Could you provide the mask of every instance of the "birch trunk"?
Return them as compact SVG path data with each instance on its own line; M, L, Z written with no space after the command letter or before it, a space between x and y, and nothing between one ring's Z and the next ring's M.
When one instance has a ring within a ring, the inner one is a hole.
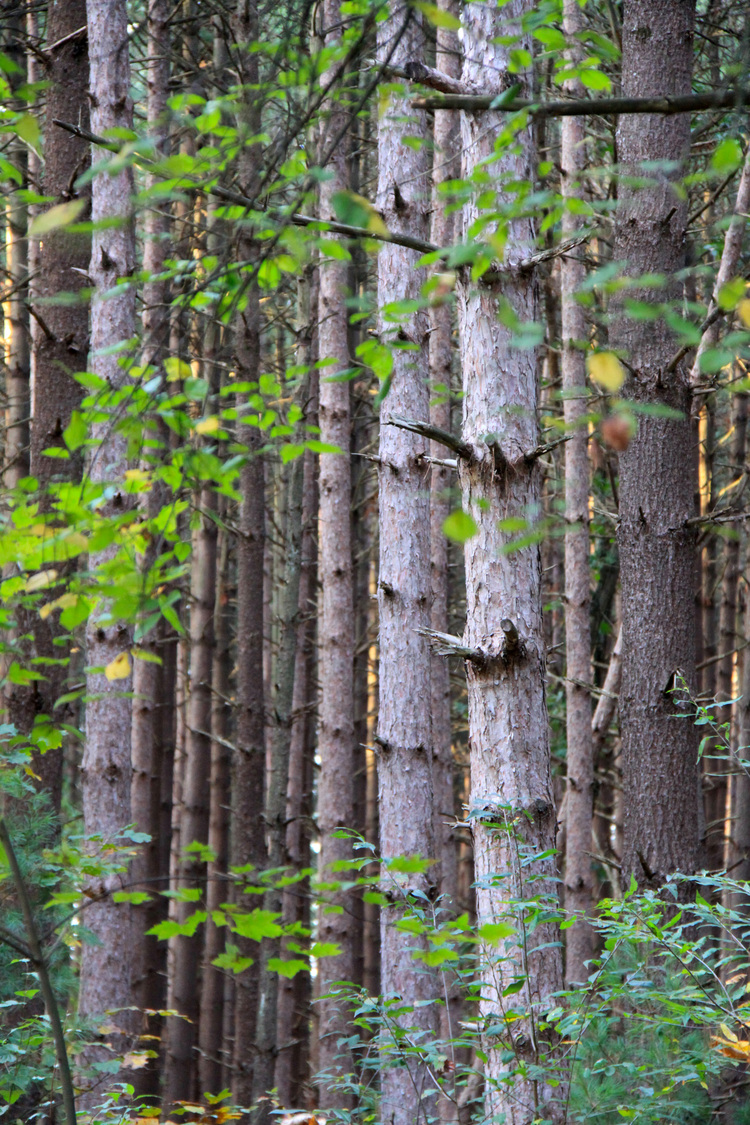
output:
M632 874L641 885L660 886L669 873L694 871L699 859L701 818L698 808L697 732L690 720L674 721L679 709L679 678L695 693L695 617L693 602L695 532L688 522L694 513L694 464L687 365L666 368L676 350L675 338L661 319L645 334L642 323L617 314L612 326L611 344L624 353L633 373L624 386L624 396L647 406L667 406L683 413L682 420L640 414L637 433L620 459L619 549L621 562L623 665L620 712L623 747L624 854L622 874L626 887ZM623 23L623 95L686 94L691 89L694 0L676 0L667 6L655 0L628 0ZM614 255L634 278L655 272L671 280L684 267L687 203L675 190L668 174L649 172L650 185L639 191L627 179L620 184ZM617 135L619 160L630 175L637 176L643 161L674 161L684 166L690 146L690 117L623 116L619 120ZM658 295L659 301L681 299L681 285L670 280ZM653 300L651 291L633 288L628 295L643 301Z
M350 269L348 263L334 258L320 262L319 335L320 358L336 364L322 368L319 388L321 441L341 449L341 453L320 455L320 501L319 524L320 576L319 678L320 686L318 742L320 769L318 786L319 870L322 881L341 881L342 874L330 865L352 859L351 840L334 836L337 829L353 826L355 746L354 727L354 647L355 633L351 523L352 484L350 455L351 437L351 382L336 377L350 366L348 343L348 313L345 301ZM321 906L318 931L319 941L338 945L340 953L321 961L319 969L318 1040L318 1070L332 1076L348 1072L353 1064L350 1056L340 1051L337 1041L346 1034L348 1012L333 988L334 982L354 980L354 897L351 891L325 892L326 905ZM332 196L350 188L348 143L338 143L327 166L332 178L321 183L319 212L322 219L335 218ZM335 52L340 45L342 27L338 0L325 0L322 10L324 47ZM348 115L339 90L333 89L323 149L346 127ZM321 1081L318 1089L321 1110L339 1106L342 1096L331 1080ZM324 87L333 77L329 71L321 80Z
M426 440L388 423L393 414L424 422L429 420L428 315L424 309L394 318L387 311L391 303L419 299L425 272L416 268L417 253L387 244L378 255L378 334L393 346L393 367L389 390L381 405L379 496L380 558L378 592L380 634L379 711L377 736L381 856L415 855L434 859L430 653L425 637L418 631L430 626L430 534L428 449ZM425 117L411 110L405 97L393 94L379 119L377 206L389 230L427 237L430 199L430 166ZM416 890L433 899L437 889L431 870L410 877L381 912L381 986L384 997L402 996L409 1005L436 999L440 983L436 974L425 973L410 953L416 939L394 927L403 909L402 896ZM413 1125L424 1111L421 1100L427 1077L423 1067L403 1061L382 1071L382 1120L390 1125ZM418 16L400 3L393 3L388 18L378 25L378 60L400 67L424 61L424 33ZM432 1004L411 1010L404 1020L422 1029L437 1029L438 1011ZM404 143L407 136L424 142L415 148Z
M550 771L549 735L545 695L545 649L542 619L540 553L537 544L503 552L514 536L499 529L502 520L521 520L533 526L541 499L541 471L538 461L523 455L538 444L539 355L535 349L519 350L512 345L510 330L498 319L497 297L491 286L478 286L465 279L459 287L459 318L464 394L464 438L474 454L459 464L464 509L474 517L478 530L465 546L467 605L466 644L478 653L467 668L471 775L471 813L474 838L478 924L512 924L518 932L506 942L502 962L491 948L483 949L481 1014L498 1024L497 1014L512 1008L526 1017L498 1036L485 1036L485 1115L504 1115L505 1125L522 1125L539 1115L557 1117L552 1088L516 1072L522 1066L546 1063L548 1050L529 1013L542 1011L562 982L562 959L554 924L540 924L531 936L523 933L516 901L543 895L554 899L555 862L551 856L522 867L526 857L550 852L554 847L555 810ZM464 10L464 82L484 85L491 74L500 93L508 62L507 49L497 37L520 31L518 21L533 9L532 0L511 0L498 11L491 4L470 3ZM540 319L538 283L533 274L513 269L534 247L534 228L529 218L509 218L502 294L521 323ZM495 140L504 123L501 116L490 111L461 117L464 179L494 152ZM493 179L533 183L534 144L531 128L517 132L514 146L497 154L492 165ZM470 238L480 210L473 200L464 207L464 236ZM515 196L499 187L494 205L513 209ZM508 1003L502 994L512 980L524 981L521 991ZM517 45L530 46L523 35Z
M565 588L567 781L566 796L565 910L578 916L576 921L566 933L565 977L568 984L587 980L586 962L593 956L593 932L586 917L592 909L593 876L590 856L594 790L591 695L586 685L592 682L590 611L588 413L584 348L587 334L585 311L575 298L587 274L583 256L566 255L561 261L562 373L564 421L569 440L565 447ZM585 118L565 117L561 124L562 191L565 202L580 199L585 161ZM575 43L573 36L584 29L583 15L577 0L565 0L563 27L569 42ZM563 241L578 234L580 220L568 206L562 220ZM572 98L582 95L581 83L568 81L565 88Z
M114 175L98 174L93 181L92 216L94 223L105 224L94 232L89 276L94 288L91 313L91 369L114 389L122 385L127 375L112 352L112 344L132 339L135 329L134 288L106 297L120 279L130 277L135 265L135 244L131 205L134 178L129 170ZM87 674L86 741L81 769L84 832L111 839L130 821L131 743L131 676L110 682L100 670ZM132 130L133 116L130 87L128 19L125 0L87 0L89 46L91 122L92 131L99 135L113 129ZM85 1019L109 1010L126 1008L132 1002L131 977L132 950L128 906L105 897L88 910L87 923L98 944L84 944L81 959L79 1015ZM114 495L101 510L104 517L123 511L125 499L117 489L127 466L126 438L108 423L99 423L93 430L100 443L91 455L89 480L103 487L114 485ZM131 646L130 631L124 625L91 618L86 629L87 664L102 670ZM89 558L92 571L108 562L115 548ZM112 1020L124 1030L133 1021L130 1012L118 1012ZM90 888L96 893L115 890L119 880L107 878L101 887ZM94 152L93 160L101 160L101 152Z

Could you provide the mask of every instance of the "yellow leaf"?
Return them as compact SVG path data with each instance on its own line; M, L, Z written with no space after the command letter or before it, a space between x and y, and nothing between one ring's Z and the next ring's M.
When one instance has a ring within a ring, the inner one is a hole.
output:
M34 772L31 766L27 765L24 768L25 773L31 777L35 780L41 782L42 778Z
M81 213L86 204L86 200L74 200L56 205L36 217L29 226L29 237L38 238L52 231L73 223Z
M737 311L745 327L750 328L750 298L745 298L738 303Z
M625 371L620 361L613 352L597 352L589 357L588 362L589 375L592 379L610 393L615 393L621 388L625 379Z
M196 433L203 435L214 434L220 429L220 421L218 417L214 416L205 418L196 423L195 428Z
M140 1052L129 1052L124 1055L122 1061L124 1067L135 1070L145 1068L148 1064L151 1054Z
M66 593L41 607L39 611L41 617L44 621L56 608L63 609L78 605L79 596L72 593Z
M117 680L127 678L131 672L131 664L128 652L123 652L106 666L104 670L107 680L111 682Z
M54 583L57 578L58 573L56 569L41 570L27 580L25 587L25 592L34 592L48 587Z
M729 1029L729 1028L725 1023L720 1024L720 1029L724 1037L728 1040L736 1043L738 1039L737 1035Z

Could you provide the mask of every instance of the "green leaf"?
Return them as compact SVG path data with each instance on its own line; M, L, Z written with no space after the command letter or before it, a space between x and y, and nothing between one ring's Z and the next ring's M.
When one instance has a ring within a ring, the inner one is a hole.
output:
M302 971L309 971L309 966L308 962L297 959L283 960L279 958L270 958L268 962L268 968L273 971L286 978L292 978Z
M247 913L232 913L231 922L233 930L240 935L254 941L259 942L264 938L272 938L282 936L282 927L277 924L275 920L280 917L280 914L261 909L257 909Z
M738 168L742 162L743 157L741 145L736 138L725 138L718 145L711 159L711 167L717 173L725 176Z
M718 294L718 304L725 311L729 311L733 310L745 295L747 287L745 279L740 277L729 281L722 286Z
M113 893L112 897L112 901L116 903L126 902L135 905L139 905L152 900L152 896L145 892L133 891L135 892L118 891Z
M425 872L430 867L431 861L424 859L417 855L413 856L399 856L387 861L386 866L389 871L406 874L416 874Z
M413 0L414 7L418 9L433 26L440 28L457 31L461 28L461 22L453 14L423 0Z
M449 539L458 543L464 543L478 533L478 526L470 514L461 509L457 509L448 516L443 524L443 533Z
M487 923L478 928L478 935L484 941L490 943L496 943L516 933L515 928L512 924L506 923Z
M33 149L37 154L41 154L42 142L42 136L38 121L32 114L26 113L21 116L15 125L15 131L27 145ZM61 206L68 206L64 204Z
M550 27L544 27L533 32L533 37L543 44L551 50L564 50L566 47L566 41L564 36L558 29Z
M602 72L593 68L585 67L579 71L578 75L583 86L596 91L610 90L612 84L610 78Z

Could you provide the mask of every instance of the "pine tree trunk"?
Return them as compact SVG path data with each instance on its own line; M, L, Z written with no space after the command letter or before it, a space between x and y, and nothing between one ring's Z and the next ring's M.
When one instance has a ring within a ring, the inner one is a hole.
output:
M217 526L210 515L202 515L194 537L191 583L189 693L187 702L186 741L180 832L181 861L179 868L178 889L204 889L206 866L198 853L186 854L191 844L208 842L210 768L211 764L211 680L214 638L213 633L216 575ZM199 1032L200 1010L200 990L195 986L199 978L203 933L202 927L193 935L170 938L172 964L171 981L174 1008L185 1018L173 1017L168 1020L164 1099L167 1106L196 1095L195 1082L197 1075L195 1050ZM197 909L195 901L177 901L176 919L181 925ZM211 488L203 488L198 499L201 512L210 512L216 501Z
M440 888L447 905L456 904L457 848L453 824L455 819L451 713L450 666L444 657L432 654L430 670L432 705L433 773L436 858L440 859ZM430 490L431 562L431 629L448 633L448 541L442 526L450 513L450 489L453 482L453 470L441 465L432 465ZM460 168L458 156L459 120L453 111L435 111L433 131L434 147L432 182L431 242L440 247L450 246L453 240L454 216L448 209L448 198L439 186L459 177ZM450 432L454 310L451 301L437 299L430 311L429 361L431 394L430 420L433 425ZM436 69L454 79L460 78L461 65L460 44L455 30L438 27ZM442 7L456 19L459 9L454 0L443 0ZM429 452L434 458L445 459L445 449L433 441Z
M533 521L541 500L541 469L537 458L527 460L524 454L538 445L539 355L535 349L520 350L512 345L511 332L499 319L494 288L465 282L459 286L459 319L464 387L464 437L474 454L459 464L464 510L472 514L479 531L465 545L467 612L465 643L479 654L467 667L472 810L478 923L520 925L512 901L545 894L555 898L555 862L548 854L554 847L555 809L550 770L549 734L545 696L545 645L542 619L540 551L536 544L503 552L515 533L500 531L500 520ZM543 1081L521 1075L504 1083L509 1071L545 1060L547 1045L527 1019L485 1042L485 1112L488 1117L504 1114L507 1125L521 1125L536 1116L535 1106L544 1106L544 1116L555 1116L554 1093ZM531 936L517 933L504 948L505 960L498 964L488 948L482 958L483 996L479 1010L485 1017L507 1008L502 993L512 980L524 981L512 1007L528 1011L543 1004L562 984L562 959L554 924L539 925ZM518 21L534 8L532 0L512 0L498 11L485 4L469 4L464 10L464 81L485 86L491 74L500 93L508 62L507 47L496 37L519 31ZM502 294L521 323L539 320L539 291L535 275L513 269L534 246L534 227L527 217L509 221ZM480 161L491 155L503 118L491 111L461 116L464 179L472 176ZM495 156L492 175L533 182L534 143L530 128L517 132L513 147ZM468 236L479 211L472 201L464 207L464 237ZM512 205L513 198L498 191L498 206ZM525 857L546 853L548 857L522 867ZM530 48L523 34L515 46ZM518 1061L506 1062L508 1050Z
M566 433L570 439L565 446L565 587L567 783L566 796L565 908L578 919L566 933L565 975L567 983L584 982L589 974L585 964L593 954L593 932L586 918L592 908L593 876L590 856L594 790L591 695L586 685L592 682L590 611L589 476L586 372L584 350L587 333L585 311L575 298L586 276L584 259L570 255L561 259L562 371L563 404ZM580 199L585 159L585 118L563 117L561 125L562 188L564 200ZM564 28L569 44L585 24L578 0L564 0ZM562 239L574 237L579 231L579 218L571 210L565 209L562 222ZM581 82L568 82L565 89L571 97L582 96Z
M94 288L91 315L91 345L90 368L114 389L122 385L126 376L116 354L111 354L112 343L130 340L136 331L134 289L105 297L120 279L130 277L135 265L135 244L131 205L134 178L129 170L114 175L97 175L92 184L92 216L94 223L105 224L94 232L89 277ZM130 820L131 756L131 703L126 693L132 690L132 676L111 681L101 672L93 671L87 674L86 741L81 770L84 831L111 840ZM132 130L133 116L130 87L128 19L125 0L87 0L90 70L91 128L99 136L111 129ZM87 910L87 924L98 943L82 945L79 1001L79 1015L84 1018L129 1006L132 1000L131 978L132 956L129 907L107 897ZM104 486L121 480L127 466L126 438L107 423L98 423L93 432L100 442L92 453L88 473L92 483ZM90 618L86 629L87 665L102 670L131 646L130 630L121 624L109 624ZM112 516L124 509L125 497L117 491L101 511L104 516ZM89 558L92 571L109 560L115 547ZM132 1014L126 1011L111 1017L122 1030L132 1023ZM92 891L115 891L120 879L110 877Z
M380 632L379 709L377 737L380 833L380 853L384 858L417 854L434 859L430 650L419 630L430 626L430 535L428 447L424 439L388 423L392 414L426 422L429 417L428 315L424 309L399 317L397 327L383 310L393 302L418 299L426 275L415 267L418 253L387 244L378 255L378 334L393 345L393 369L380 412L379 528L380 548L378 599ZM404 137L427 139L426 121L399 94L392 95L379 118L377 207L389 229L427 238L430 168L428 144L410 148ZM424 972L410 954L416 938L394 927L403 908L400 895L416 889L432 899L437 892L432 871L407 878L402 892L395 892L392 905L381 910L381 986L384 997L402 996L411 1004L434 999L441 984L436 975ZM420 1116L420 1097L428 1077L412 1058L404 1067L385 1069L381 1083L382 1120L390 1125L411 1125ZM378 27L378 60L399 67L424 61L424 33L418 16L397 3ZM403 1017L407 1023L426 1029L437 1028L438 1008L423 1005Z
M248 426L239 432L251 455L241 472L240 489L242 496L237 547L237 699L236 752L232 778L231 855L233 867L251 864L262 870L267 863L264 823L265 728L263 667L265 500L264 470L258 428ZM256 964L236 978L233 1095L240 1104L251 1105L259 992L258 949L244 938L238 941L240 955L253 957ZM253 284L248 291L245 305L235 318L234 335L238 380L256 383L260 372L260 306L257 286ZM242 82L252 89L258 82L257 56L244 48L257 40L257 11L251 0L238 0L235 15L238 67ZM245 194L252 197L257 178L257 154L254 148L244 147L240 167L240 183ZM239 234L237 259L247 261L255 256L255 245L246 227ZM243 128L248 136L257 134L256 109L248 93L248 103L243 110Z
M43 240L32 240L28 257L39 265L32 286L32 308L41 319L32 332L31 368L33 372L30 447L30 472L38 481L42 507L49 505L44 496L51 479L79 479L82 467L81 458L74 454L67 460L46 456L43 451L49 447L64 448L63 435L73 410L81 402L82 390L71 375L86 365L89 348L89 311L86 302L39 306L39 300L79 291L90 284L87 277L91 256L91 237L86 234L72 234L64 229L47 233ZM47 82L43 177L39 190L55 204L80 199L85 203L81 218L88 219L91 184L78 188L74 184L90 164L90 147L84 140L71 136L53 124L55 119L79 122L84 130L89 127L89 65L87 44L85 0L52 0L47 7L46 39L48 46L60 45L46 54L47 64L41 77ZM45 669L45 679L28 688L16 686L6 689L10 720L22 731L30 731L37 715L52 715L55 702L64 693L67 668L52 662ZM52 643L59 631L54 614L43 620L37 615L20 615L19 632L33 634L33 656L59 661L61 650ZM63 751L51 750L32 759L32 767L55 809L61 807ZM55 711L55 721L77 726L78 715L74 707L64 705Z
M320 511L319 518L320 586L319 673L320 692L318 742L320 769L318 786L319 870L322 881L342 879L329 865L352 858L351 840L334 836L337 829L352 827L354 814L354 649L355 633L351 523L352 484L350 455L351 437L351 382L335 378L350 366L348 344L348 313L345 301L350 270L347 262L332 258L320 263L319 342L321 360L335 360L335 365L321 368L319 395L321 440L340 449L341 453L320 455ZM348 1013L340 999L329 995L333 982L354 980L354 897L351 890L333 892L324 896L332 909L321 908L318 931L319 941L339 945L340 953L322 960L319 969L318 1037L318 1070L333 1075L348 1072L352 1061L337 1045L346 1032ZM321 183L319 212L322 219L335 218L331 198L350 187L348 143L341 141L335 148L327 165L331 178ZM325 0L322 11L326 49L335 50L340 43L342 27L338 0ZM340 91L334 88L322 147L325 151L347 123L348 110L340 101ZM342 1094L326 1079L319 1084L319 1106L325 1110L341 1104ZM330 72L321 79L323 85L333 77Z
M622 587L623 672L620 711L623 744L624 828L623 880L626 887L632 874L641 885L660 886L671 871L693 872L699 860L701 818L698 812L697 732L690 720L676 721L684 679L690 692L696 692L693 592L695 533L688 522L694 513L694 465L687 366L666 370L677 345L667 325L659 319L645 334L642 322L618 313L612 326L611 343L625 354L634 374L625 382L624 396L646 406L667 406L682 412L682 420L640 414L637 433L620 459L619 543ZM667 6L655 0L628 0L623 18L623 95L679 94L691 91L694 0L676 0ZM666 173L651 174L654 184L638 191L626 179L620 186L614 258L626 264L630 276L658 273L672 279L684 265L687 204L674 190ZM634 176L642 162L671 160L684 164L690 149L690 121L687 116L672 117L621 116L617 134L619 161ZM672 282L659 291L659 301L680 299L680 284ZM652 299L650 291L633 288L628 296L645 301Z
M275 870L284 867L286 856L286 800L288 781L296 650L296 622L298 613L301 564L301 548L303 459L298 457L291 465L288 475L287 522L285 581L280 607L280 642L275 671L274 698L275 727L272 738L265 807L265 821L268 838L268 867ZM260 993L253 1082L253 1101L263 1098L275 1085L275 1065L277 1052L279 974L269 967L270 960L282 956L280 939L265 938L261 951ZM278 915L282 914L283 900L281 889L273 885L264 897L264 909ZM271 1105L265 1100L258 1111L258 1120L268 1121Z

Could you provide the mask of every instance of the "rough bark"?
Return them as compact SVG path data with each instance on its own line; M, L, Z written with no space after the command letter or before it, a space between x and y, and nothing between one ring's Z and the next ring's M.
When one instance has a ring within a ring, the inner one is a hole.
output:
M286 557L283 594L280 604L280 643L275 667L273 708L275 720L268 766L265 808L265 819L268 841L268 867L273 870L284 868L286 855L286 800L288 785L291 729L296 656L296 623L298 612L301 565L301 548L303 461L299 458L291 464L287 482L288 530L285 543ZM282 955L280 939L266 938L263 943L261 954L260 992L256 1041L256 1054L253 1073L253 1101L263 1098L275 1085L275 1064L277 1048L279 974L269 967L269 961ZM274 884L264 896L264 909L281 916L283 905L282 889ZM268 1121L271 1109L269 1102L264 1101L258 1111L258 1121Z
M351 839L335 837L336 830L353 826L355 746L354 723L354 650L355 632L351 520L352 481L349 451L351 442L351 382L336 377L349 367L347 291L349 263L331 259L320 262L319 333L320 358L335 361L335 365L322 368L319 389L321 441L339 448L342 453L320 455L320 508L319 517L320 581L319 715L318 746L320 769L318 786L319 872L323 883L342 880L342 872L331 868L331 864L352 859ZM319 967L318 1040L318 1070L332 1076L348 1072L353 1064L350 1056L341 1052L337 1041L346 1034L348 1011L335 992L334 983L354 979L354 897L351 890L324 892L327 905L320 906L319 941L335 943L341 951L335 956L323 959ZM348 143L340 143L333 152L327 168L332 177L320 184L320 218L333 218L332 196L350 188ZM322 10L325 47L334 51L339 47L342 28L338 0L325 0ZM334 87L323 148L346 126L348 112L341 100L341 92ZM340 1105L341 1095L331 1080L324 1080L318 1085L321 1110ZM321 80L324 85L334 77L329 71Z
M289 867L296 872L309 868L311 859L312 783L315 748L314 706L317 693L314 673L315 611L317 576L318 465L316 456L309 450L304 453L303 478L301 563L286 816L286 858ZM280 978L279 982L276 1081L279 1101L282 1106L302 1105L309 1067L311 982L308 974L300 973L292 978ZM297 356L299 365L307 367L317 358L317 334L311 321L313 308L317 319L317 271L301 280L298 286L300 308ZM286 889L283 896L283 924L310 926L309 881L305 880ZM318 417L317 377L311 374L305 408L305 425L316 425Z
M695 691L695 650L693 595L695 533L688 523L693 514L694 490L688 371L684 364L667 370L676 349L672 332L659 320L644 334L642 323L619 314L612 325L611 343L626 355L632 371L623 394L641 404L672 407L683 414L682 420L640 414L637 433L620 459L620 522L618 534L622 588L623 673L620 710L623 747L624 821L623 878L626 886L632 874L641 885L659 886L672 871L692 872L698 863L700 840L696 730L690 720L676 721L683 679L689 691ZM686 94L691 87L694 0L678 0L667 6L655 0L630 0L624 11L622 68L624 93ZM641 191L625 180L620 185L614 257L626 264L630 277L656 272L670 279L685 265L686 201L675 191L670 173L647 173L652 182ZM689 117L622 116L616 135L621 166L635 175L643 161L686 161L690 147ZM659 294L659 301L681 299L680 285L669 279ZM629 290L633 298L650 301L651 291Z
M379 525L380 547L378 598L380 631L379 710L377 738L381 856L388 858L412 853L434 860L430 652L421 630L430 626L430 539L428 446L424 438L388 424L392 414L426 422L429 418L428 317L425 309L389 320L387 305L419 297L425 274L416 268L417 253L391 244L380 251L378 262L378 330L382 339L393 345L393 368L387 393L381 404ZM406 136L427 139L426 121L422 113L410 113L406 100L393 94L379 119L377 206L389 229L424 237L427 232L430 166L427 144L411 148L404 143ZM433 898L437 889L431 870L409 878L381 913L381 988L385 997L402 996L411 1004L434 999L440 984L436 976L421 971L411 955L414 937L394 928L404 904L401 895L415 889ZM381 1087L382 1119L390 1125L410 1125L420 1117L420 1095L427 1079L423 1069L410 1060L408 1065L383 1070ZM418 16L397 3L378 28L378 59L399 66L424 60L424 33ZM424 1005L404 1017L408 1023L427 1029L437 1027L437 1007Z
M588 411L584 347L587 333L585 311L575 298L587 274L584 259L571 254L561 259L562 375L564 419L569 440L565 446L565 587L567 784L566 801L565 909L578 917L566 934L565 976L568 983L583 982L589 974L585 964L593 954L593 932L586 917L592 909L593 876L590 856L594 789L591 696L587 685L592 682L590 623L589 502ZM584 119L576 117L563 118L561 156L563 197L566 202L580 198L586 159ZM585 25L578 0L564 0L564 31L570 43ZM566 207L562 222L562 239L572 238L579 232L580 218ZM567 83L571 97L581 93L579 81Z
M141 1028L144 1034L161 1035L162 1018L145 1014L145 1010L158 1011L166 1007L166 945L147 932L167 916L166 900L153 892L167 888L169 861L162 848L162 801L171 802L171 790L161 791L165 762L173 754L174 734L168 694L174 691L174 667L167 657L169 627L163 619L141 645L160 662L136 660L133 675L131 816L139 831L148 832L151 839L131 866L131 880L145 880L143 889L152 893L151 901L132 909L134 1002L142 1011ZM144 283L142 320L143 336L142 363L158 368L166 353L169 335L168 282L161 278L167 251L165 236L169 230L169 214L155 207L147 212L142 265L149 279ZM169 73L169 0L150 0L147 15L147 115L149 131L158 138L166 126ZM138 1095L158 1094L159 1066L152 1063L128 1076ZM143 505L145 518L156 518L165 501L165 486L156 483L146 495ZM160 546L155 539L148 546L142 564L145 575L153 564ZM165 453L167 444L166 427L161 426L160 435ZM149 186L153 186L155 178L149 177Z
M455 817L451 717L450 669L446 659L433 653L430 666L432 727L436 858L440 860L440 890L448 906L456 901L457 852L454 828ZM453 473L447 466L432 464L430 492L431 629L448 633L448 542L442 526L450 513L450 489L453 482ZM459 175L458 142L459 121L456 114L449 111L437 111L434 116L433 133L434 148L432 182L431 242L441 247L451 246L453 240L454 216L448 209L449 197L439 188ZM429 421L445 431L451 432L451 390L454 310L453 303L438 296L430 310L429 364L431 397ZM453 29L437 28L436 69L454 80L460 78L461 64L460 47L457 34ZM458 17L458 5L451 0L443 0L442 7L454 17ZM444 459L445 449L433 440L430 455L437 459Z
M496 292L463 279L459 289L459 324L464 393L463 437L472 449L472 458L459 461L464 510L472 514L478 530L465 544L467 612L465 643L480 655L467 666L471 779L471 807L477 886L478 924L507 923L520 932L523 927L515 901L546 894L554 898L555 861L550 857L522 867L525 858L554 849L555 811L550 772L549 736L545 695L545 649L542 619L540 551L536 544L503 552L514 534L500 531L500 520L517 519L533 522L541 498L541 468L537 459L526 460L523 453L538 445L539 354L513 347L510 330L499 319ZM526 1018L503 1035L485 1038L485 1112L488 1118L503 1114L507 1125L529 1122L543 1109L545 1117L556 1116L556 1093L542 1081L516 1073L518 1065L545 1061L547 1046ZM491 947L483 949L481 1013L488 1016L509 1007L501 994L513 978L525 981L511 1006L526 1012L545 1006L562 981L562 958L555 925L543 923L530 936L517 932L504 948L506 959L499 964ZM473 82L507 71L507 48L497 37L519 31L518 20L534 7L530 0L512 0L498 11L490 4L470 3L464 10L464 81ZM508 221L502 294L521 323L539 320L539 287L533 272L513 270L534 248L532 220L520 217ZM492 154L502 117L492 111L461 117L462 177L471 177L480 162ZM530 128L517 132L514 146L495 155L492 176L533 182L534 143ZM464 238L469 238L480 211L472 200L464 206ZM514 197L498 189L494 203L501 209L514 205ZM515 1061L503 1061L510 1050Z
M71 375L85 366L89 348L88 305L84 302L40 307L37 302L64 293L74 294L90 284L87 277L91 254L91 237L86 234L71 234L63 228L31 242L28 255L38 266L33 282L31 308L41 319L32 332L30 472L37 479L43 508L49 506L45 495L52 480L78 479L82 468L79 455L66 460L43 455L46 448L64 448L63 434L74 408L81 403L82 390ZM51 0L47 8L46 43L55 49L46 51L43 74L38 77L47 80L43 176L39 191L52 199L50 206L79 199L85 203L81 218L88 219L91 184L77 189L76 178L90 166L90 149L86 140L66 135L52 123L55 117L77 122L86 130L89 126L89 69L87 33L73 34L86 26L86 0ZM63 694L68 668L53 662L44 668L45 677L29 688L10 686L7 697L10 720L22 731L30 731L37 716L52 715L55 701ZM62 653L52 642L60 631L54 614L45 619L21 613L18 632L33 634L33 656L56 660ZM63 751L55 749L33 757L32 766L54 807L59 810L62 790ZM78 717L73 708L63 707L55 711L55 721L76 725Z
M211 963L224 951L225 932L213 922L213 915L228 898L226 876L228 866L230 785L230 753L228 747L231 710L231 634L229 608L228 535L222 528L218 534L211 684L209 815L208 844L214 858L207 865L206 909L208 914L201 977L199 1044L199 1094L217 1093L223 1088L222 1067L225 1048L223 1041L225 973ZM224 516L223 504L218 516Z
M114 389L122 385L127 375L111 351L113 343L130 340L135 331L135 305L133 288L108 297L118 280L131 276L135 262L134 226L131 213L133 174L128 169L115 175L98 174L92 184L92 221L107 224L95 231L88 274L93 285L90 368ZM109 681L101 670L87 674L86 741L81 769L84 831L111 840L130 820L131 758L131 703L125 694L133 689L131 677ZM130 80L127 9L124 0L87 0L89 45L91 121L93 131L99 135L110 129L132 129L133 111L129 90ZM98 944L83 944L80 975L79 1015L86 1018L114 1009L124 1009L132 1002L129 907L106 897L88 910L87 924ZM93 430L100 443L92 452L88 475L93 484L116 486L114 495L101 510L105 517L114 517L125 509L126 500L116 488L127 466L126 440L109 423L98 423ZM110 624L93 616L86 629L87 661L90 668L103 669L130 647L130 630L120 623ZM93 571L109 562L115 547L90 558ZM113 1022L124 1029L132 1020L127 1011L113 1015ZM95 891L112 891L119 880L107 879Z
M237 707L236 746L232 776L231 857L233 866L252 864L261 870L267 862L264 828L264 777L265 773L263 647L264 602L263 592L264 542L265 538L264 469L260 450L260 433L257 427L245 426L241 435L251 454L242 471L240 483L241 495L237 549ZM233 1095L241 1105L252 1104L255 1035L259 993L258 961L236 980ZM250 285L244 307L238 311L233 327L238 380L257 382L260 370L260 309L257 285ZM234 18L240 78L249 88L242 121L248 135L258 134L252 88L258 81L257 56L244 48L257 39L257 12L251 0L238 0ZM244 147L241 159L240 180L242 189L252 198L257 180L257 153L253 147ZM249 261L256 254L251 232L245 227L240 230L237 252L239 260ZM257 957L257 949L243 939L238 942L241 956Z

